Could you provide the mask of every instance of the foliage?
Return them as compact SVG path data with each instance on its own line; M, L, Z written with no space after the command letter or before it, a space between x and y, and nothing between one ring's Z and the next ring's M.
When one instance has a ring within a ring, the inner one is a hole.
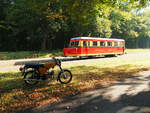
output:
M149 19L146 18L149 17L149 13L146 13L146 15L138 15L138 16L133 13L140 8L148 6L148 0L120 0L122 1L116 0L111 1L109 0L74 0L76 1L68 0L8 0L0 0L0 8L1 12L0 19L0 42L2 42L0 45L0 51L9 51L32 50L41 50L61 49L67 45L71 37L80 36L88 36L110 38L110 37L117 38L124 38L127 42L131 43L136 40L140 37L149 37ZM127 44L127 48L134 44ZM137 47L139 45L137 40Z

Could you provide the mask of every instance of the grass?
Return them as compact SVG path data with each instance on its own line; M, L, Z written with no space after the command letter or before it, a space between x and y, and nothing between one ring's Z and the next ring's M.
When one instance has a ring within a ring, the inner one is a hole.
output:
M147 58L138 58L131 62L132 58L130 59L121 59L117 63L115 59L107 59L107 63L105 60L100 61L97 65L89 64L91 65L82 64L73 66L63 66L63 68L68 68L72 71L73 75L73 79L71 83L64 85L63 85L59 83L55 80L50 82L41 82L33 87L27 87L22 79L23 78L19 72L0 73L0 97L1 95L0 102L0 112L6 113L15 112L26 109L26 108L38 106L46 104L50 102L60 101L65 97L69 96L70 95L74 95L79 93L90 89L108 84L114 81L129 77L129 76L133 76L139 72L149 70L150 68L150 58L145 57Z
M29 51L15 52L0 52L0 60L6 60L17 59L32 58L44 58L56 56L63 56L63 54L62 50L54 50L52 51ZM126 49L126 53L130 53L133 52L131 53L136 52L150 52L150 49Z
M126 49L126 52L129 53L130 53L143 52L150 52L150 49Z
M111 83L111 82L129 77L129 76L133 76L137 74L138 72L150 70L150 58L149 56L145 56L143 57L129 58L115 59L109 58L97 61L98 60L94 61L77 64L78 63L66 64L62 64L63 68L67 68L71 70L73 74L73 79L71 83L64 85L63 85L59 83L55 80L50 82L41 82L35 86L33 87L28 87L25 85L20 72L16 72L0 73L0 112L7 113L15 112L26 109L27 108L38 106L46 104L50 102L60 101L65 97L69 96L70 95L75 95L81 92Z
M62 50L55 50L51 51L30 51L16 52L0 52L0 60L6 60L17 59L32 58L43 58L57 56L62 56L63 52L62 54Z

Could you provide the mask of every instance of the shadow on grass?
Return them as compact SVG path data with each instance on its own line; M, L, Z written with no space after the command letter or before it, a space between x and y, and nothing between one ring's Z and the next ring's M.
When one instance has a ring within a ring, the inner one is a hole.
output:
M32 109L25 110L18 113L28 113L26 112L35 113L54 113L52 112L61 113L150 113L150 98L149 100L150 94L150 73L144 73L144 75L142 76L134 76L120 81L120 80L113 83L108 86L102 87L98 87L87 92L66 98L63 101L45 105L45 106L40 107Z
M0 76L0 91L1 97L0 101L1 105L0 107L0 111L5 112L14 112L19 111L37 106L49 103L49 102L60 101L61 98L66 97L70 95L75 95L83 91L84 91L101 86L106 82L110 83L113 81L119 80L122 78L126 78L131 76L137 73L138 72L148 70L147 68L142 68L136 69L138 68L132 68L135 66L131 65L125 65L123 66L119 66L111 68L99 68L91 66L83 66L73 67L69 70L71 70L73 74L73 81L69 84L63 85L59 83L55 80L51 82L42 82L32 87L27 87L24 83L23 78L20 73L1 73ZM134 75L134 80L139 78L135 77Z
M92 66L83 66L73 67L70 69L76 72L74 75L74 76L77 80L86 81L84 82L89 82L95 80L107 80L105 79L114 80L118 80L129 77L135 76L135 74L139 73L137 72L146 71L150 69L150 68L139 68L133 65L121 65L123 66L118 66L110 68L99 68Z

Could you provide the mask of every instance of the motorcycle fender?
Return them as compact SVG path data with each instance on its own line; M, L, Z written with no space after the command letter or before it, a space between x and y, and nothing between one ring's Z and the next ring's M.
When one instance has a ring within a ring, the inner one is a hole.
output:
M29 68L25 66L24 67L22 73L22 75L23 77Z
M23 77L26 71L26 67L23 67L23 70L21 71L22 75Z

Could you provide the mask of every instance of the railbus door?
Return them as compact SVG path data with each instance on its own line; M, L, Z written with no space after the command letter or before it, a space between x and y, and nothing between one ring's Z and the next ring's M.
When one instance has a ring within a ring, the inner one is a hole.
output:
M81 54L81 56L88 56L90 53L90 41L82 41Z
M87 45L87 41L83 41L82 54L82 56L87 56L88 52L87 53L88 50Z
M122 53L122 42L117 42L119 43L118 46L118 53Z
M90 55L90 41L87 41L87 49L86 47L87 52L87 56Z

